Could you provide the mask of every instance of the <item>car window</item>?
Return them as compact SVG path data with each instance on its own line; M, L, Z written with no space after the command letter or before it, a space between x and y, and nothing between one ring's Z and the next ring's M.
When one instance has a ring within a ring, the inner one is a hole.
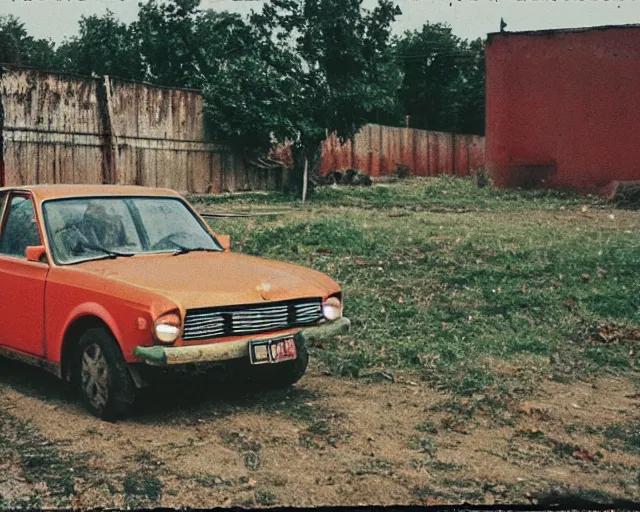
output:
M173 198L139 197L110 197L60 199L45 201L43 205L44 220L54 259L57 263L66 264L104 257L107 251L130 254L174 251L179 248L217 251L221 249L211 235L183 203Z
M0 233L0 254L4 254L24 258L26 258L25 252L28 246L40 245L41 241L34 210L33 203L29 197L19 195L15 195L10 198L8 205L8 210L5 222Z
M138 252L143 248L132 216L124 201L119 201L97 198L82 198L70 200L47 202L43 205L47 231L53 246L53 251L58 261L65 263L104 255L104 250L132 253Z
M215 246L207 233L202 233L203 229L187 208L179 201L172 199L151 200L147 199L136 199L132 201L140 215L151 247L158 250L174 249L176 246L172 244L171 240L194 247L201 245L210 248L215 248Z

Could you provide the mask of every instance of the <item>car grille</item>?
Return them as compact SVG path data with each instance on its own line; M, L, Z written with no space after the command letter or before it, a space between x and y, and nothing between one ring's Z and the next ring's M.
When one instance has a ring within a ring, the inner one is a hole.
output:
M187 310L184 323L183 340L187 341L229 336L257 334L312 324L318 322L322 317L321 298L255 305L214 308L203 308Z

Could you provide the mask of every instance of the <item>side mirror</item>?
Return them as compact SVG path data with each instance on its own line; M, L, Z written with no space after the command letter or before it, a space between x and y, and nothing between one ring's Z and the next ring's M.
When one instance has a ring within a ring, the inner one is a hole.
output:
M216 237L218 241L222 247L225 252L229 252L230 250L230 236L228 235L216 235Z
M37 246L28 246L25 251L26 255L26 260L34 262L46 262L46 250L44 245L39 245Z

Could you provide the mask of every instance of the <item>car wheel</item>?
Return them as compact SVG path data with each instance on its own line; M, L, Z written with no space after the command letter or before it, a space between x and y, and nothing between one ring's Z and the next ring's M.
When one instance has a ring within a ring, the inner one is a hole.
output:
M90 328L83 333L76 348L73 371L75 384L86 407L96 416L104 420L111 421L123 416L128 412L135 399L135 385L129 372L125 361L116 342L108 331L103 328Z
M309 357L306 345L303 341L296 339L296 344L297 358L294 360L273 364L259 365L251 365L250 372L250 380L254 386L259 389L283 389L291 386L300 380L306 371Z

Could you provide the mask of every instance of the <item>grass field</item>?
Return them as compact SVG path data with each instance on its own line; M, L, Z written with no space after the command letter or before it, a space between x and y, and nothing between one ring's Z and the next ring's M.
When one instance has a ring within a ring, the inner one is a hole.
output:
M587 508L595 502L622 509L640 501L640 375L638 364L640 329L640 212L613 209L601 199L549 192L500 191L476 188L471 180L443 177L356 188L323 188L306 204L275 193L191 198L199 212L279 212L283 215L210 220L215 231L232 236L232 250L301 264L327 273L342 284L352 332L333 342L313 347L308 373L292 390L247 394L205 376L147 390L130 418L111 425L91 417L56 378L38 369L0 359L0 507L240 507L425 504L560 504L566 509Z
M485 401L507 401L514 394L530 392L541 379L570 380L588 375L629 373L637 369L640 328L640 218L636 213L611 210L599 199L543 191L527 192L476 188L472 181L445 177L367 188L323 188L306 206L276 194L196 200L196 206L203 211L231 211L269 206L288 208L288 213L279 217L212 220L213 228L232 235L233 250L295 262L330 274L345 287L345 314L353 320L353 331L348 337L315 352L333 374L356 377L373 369L411 368L419 371L425 381L462 396L482 395Z

